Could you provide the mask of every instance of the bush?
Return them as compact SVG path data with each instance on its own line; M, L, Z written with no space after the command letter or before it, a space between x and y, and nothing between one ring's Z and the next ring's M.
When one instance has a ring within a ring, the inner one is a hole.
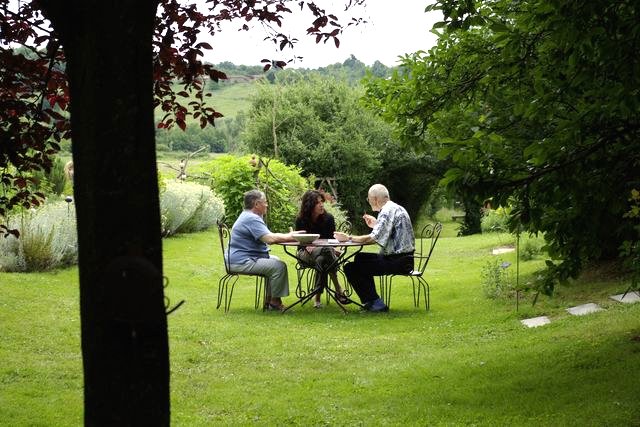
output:
M528 261L533 259L538 255L542 253L545 245L544 239L540 237L532 236L521 238L520 242L519 255L520 259L524 261Z
M160 198L162 225L162 236L168 236L178 233L189 233L204 230L215 224L217 220L223 217L225 210L224 203L209 187L195 183L183 182L166 182Z
M64 194L67 182L67 178L64 171L65 163L63 160L58 157L54 161L50 171L46 176L46 178L51 185L51 189L52 193L56 195L60 195Z
M25 211L20 214L15 214L7 218L9 227L18 229L20 233L20 239L11 236L0 239L0 271L41 271L71 265L77 262L77 238L75 222L75 211L74 206L63 201L54 201L46 203L42 209Z
M285 165L277 160L271 159L258 160L250 156L237 157L229 155L224 155L200 166L212 176L212 187L224 200L227 224L232 224L243 210L243 196L246 191L257 188L265 192L270 206L264 221L272 231L287 230L294 222L298 210L299 200L308 187L306 180L300 176L300 168Z
M510 292L515 290L515 289L511 275L508 269L511 264L507 262L499 259L495 259L487 262L481 271L481 283L483 292L486 297L493 299L508 295Z
M7 227L20 231L19 239L11 235L0 237L0 271L15 272L42 271L77 264L77 240L74 204L58 200L52 202L50 198L42 208L15 213L6 218ZM224 203L209 187L192 183L160 183L161 193L162 232L164 236L180 233L196 232L206 229L224 216Z
M336 228L337 228L348 220L347 212L344 210L342 208L338 202L330 203L332 202L326 202L324 207L326 211L333 215L335 222Z
M481 229L483 233L490 232L508 232L509 230L508 224L509 214L509 209L501 208L495 210L491 209L485 209L482 216L481 221Z

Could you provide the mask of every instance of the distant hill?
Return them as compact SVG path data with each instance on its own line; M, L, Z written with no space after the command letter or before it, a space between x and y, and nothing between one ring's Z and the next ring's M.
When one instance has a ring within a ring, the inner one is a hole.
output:
M240 136L251 105L252 97L256 92L259 84L285 84L307 78L323 78L339 80L353 86L358 86L367 73L383 78L391 75L394 70L377 61L370 67L352 56L343 62L316 69L271 69L264 73L262 66L252 66L238 65L228 62L213 65L216 69L225 73L228 78L217 82L209 80L205 86L205 93L210 96L206 102L225 117L216 120L216 126L200 129L199 123L190 116L187 120L187 128L185 133L177 127L168 131L161 129L156 132L156 140L159 151L194 151L205 145L209 146L209 152L222 152L235 150L240 142ZM156 119L160 120L163 115L162 111L156 109ZM195 95L183 101L185 104L195 100Z

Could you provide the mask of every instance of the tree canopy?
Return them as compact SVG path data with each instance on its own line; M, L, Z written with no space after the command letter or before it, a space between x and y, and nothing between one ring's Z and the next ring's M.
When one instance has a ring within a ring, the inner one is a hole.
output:
M544 290L551 291L555 280L576 276L586 261L615 256L621 243L633 233L630 222L623 219L630 191L640 185L638 171L640 156L638 148L640 110L639 83L640 26L638 2L630 0L615 2L596 0L591 2L543 0L516 2L506 0L474 2L441 0L428 8L441 11L446 19L433 28L439 37L437 45L427 52L417 52L402 58L402 70L389 80L370 81L367 90L369 103L383 116L399 125L402 141L415 147L435 147L441 157L453 162L443 181L454 187L466 189L480 200L491 197L494 205L512 205L511 230L544 234L551 258Z
M410 214L414 217L430 196L432 187L436 186L437 162L430 156L414 154L403 149L393 137L391 127L374 115L360 104L361 88L354 88L343 82L332 79L323 79L307 76L287 84L263 85L260 92L254 99L243 138L249 150L270 157L280 158L286 163L300 167L307 176L314 175L317 179L328 178L334 179L337 186L338 200L343 208L347 210L355 225L361 225L360 217L369 207L364 197L370 185L376 182L382 182L388 186L393 199L406 206ZM325 190L331 189L325 183Z

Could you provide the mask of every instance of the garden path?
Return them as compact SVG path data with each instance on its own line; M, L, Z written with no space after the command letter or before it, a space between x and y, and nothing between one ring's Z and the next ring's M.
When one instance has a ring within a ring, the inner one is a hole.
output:
M594 303L588 303L572 307L565 309L572 315L584 315L604 310L600 306ZM618 302L625 303L634 303L640 301L640 293L636 291L631 291L626 294L622 294L610 296L610 298ZM542 326L551 323L551 319L545 315L537 317L521 320L521 323L525 326L530 328Z

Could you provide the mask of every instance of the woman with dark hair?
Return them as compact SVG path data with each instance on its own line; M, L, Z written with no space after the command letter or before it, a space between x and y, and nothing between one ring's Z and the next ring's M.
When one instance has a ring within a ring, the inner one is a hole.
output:
M300 210L296 219L295 226L295 230L304 230L308 233L315 233L319 234L321 239L332 239L335 228L335 221L333 216L329 213L325 211L324 206L325 198L321 192L314 190L310 190L304 193L301 202ZM305 264L312 267L315 266L317 271L320 269L324 270L336 260L335 248L325 247L315 247L310 245L298 248L298 258ZM345 296L339 283L336 270L334 269L329 271L329 275L334 285L338 300L342 304L348 303L349 299ZM327 275L318 273L316 276L316 288L326 286L327 282ZM321 293L315 294L314 308L321 308Z

